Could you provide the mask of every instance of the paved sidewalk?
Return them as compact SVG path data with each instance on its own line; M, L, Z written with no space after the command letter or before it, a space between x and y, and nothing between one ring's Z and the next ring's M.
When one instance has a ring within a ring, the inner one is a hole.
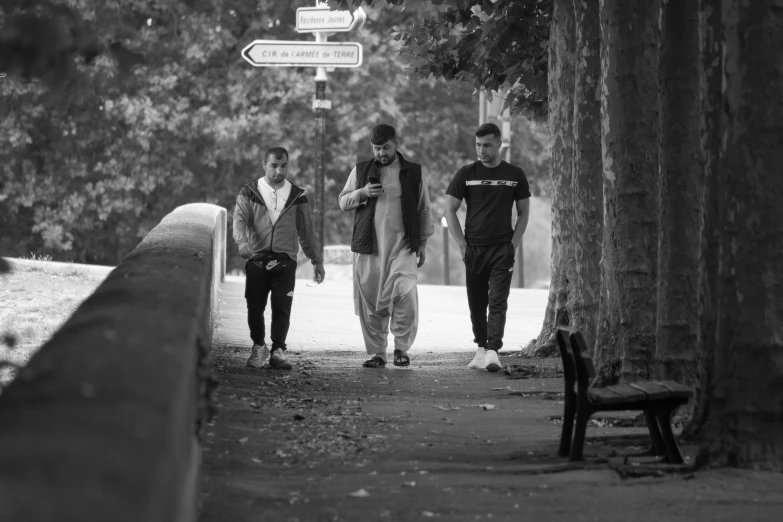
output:
M365 352L358 320L354 313L352 282L348 280L330 280L327 272L327 280L319 285L307 280L297 280L288 343L292 347L308 352L315 350L343 350ZM429 351L437 352L474 350L465 287L419 285L419 330L411 356ZM549 290L512 289L509 299L508 323L506 328L504 350L509 351L520 349L540 333ZM220 295L221 307L216 336L218 346L223 343L250 349L244 295L244 277L227 276ZM267 306L266 319L268 325L271 318L271 312Z
M295 368L289 372L249 369L244 366L249 349L241 278L229 278L222 287L220 317L213 347L214 369L219 379L217 417L208 429L203 465L201 522L283 521L532 520L744 520L778 520L783 504L783 475L732 470L692 473L682 468L675 474L647 459L625 462L622 454L639 451L646 441L644 428L589 427L584 463L571 464L555 455L560 429L558 419L562 412L561 378L509 379L505 375L466 369L472 349L464 287L420 286L421 330L410 368L363 369L360 365L365 357L357 318L353 314L350 283L339 281L316 286L297 281L289 354ZM507 347L516 350L539 332L546 300L546 290L512 290ZM512 354L501 357L502 364L530 364ZM559 360L536 360L535 365L556 370ZM684 446L685 454L692 456L696 448Z

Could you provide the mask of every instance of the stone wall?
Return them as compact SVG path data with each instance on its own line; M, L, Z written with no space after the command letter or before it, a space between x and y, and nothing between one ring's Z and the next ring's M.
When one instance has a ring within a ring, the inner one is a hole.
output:
M96 520L162 522L195 520L201 448L199 440L209 413L209 396L212 386L207 360L218 302L218 287L225 272L226 210L212 204L189 204L174 210L120 263L31 360L0 396L0 520L71 521Z

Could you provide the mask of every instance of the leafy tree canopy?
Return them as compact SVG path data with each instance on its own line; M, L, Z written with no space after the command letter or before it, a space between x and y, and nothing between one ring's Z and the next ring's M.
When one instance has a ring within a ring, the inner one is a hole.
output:
M239 186L258 177L264 148L280 144L291 151L292 181L312 192L316 160L314 114L311 106L315 88L313 68L253 68L242 59L239 51L253 39L313 40L311 36L294 32L296 8L313 4L305 0L289 2L230 0L65 0L61 1L0 2L0 37L11 44L0 47L0 62L9 76L0 79L0 156L0 251L5 255L52 255L55 259L104 264L118 263L164 215L180 204L198 201L216 203L232 211ZM379 122L393 123L400 133L402 152L425 167L437 218L441 213L446 185L459 167L475 159L473 142L478 106L469 86L458 84L448 88L443 78L409 79L398 57L401 43L389 37L389 28L400 31L427 16L434 17L437 9L427 3L405 11L367 7L368 21L360 30L330 36L330 41L359 41L364 47L364 64L357 69L338 69L328 74L327 95L333 106L327 114L326 243L344 243L350 239L352 214L341 212L335 201L355 161L369 157L368 130ZM21 19L42 28L57 26L61 40L50 51L51 40L29 40L30 34L19 30ZM530 165L525 167L532 179L547 160L533 132ZM239 257L232 257L228 268L242 266ZM60 71L58 60L71 61Z
M18 76L27 81L38 78L55 87L61 87L74 79L77 60L89 64L102 53L110 54L116 59L121 71L126 72L134 65L144 62L141 56L128 50L118 38L118 34L99 36L92 25L89 16L85 16L71 5L43 0L3 0L0 5L0 71L5 75Z
M402 42L401 58L407 65L407 72L418 78L438 78L468 82L476 89L495 91L509 90L506 104L537 120L544 119L547 109L547 51L552 4L552 0L430 0L429 4L438 8L433 16L417 16L407 27L393 29L394 38ZM333 7L352 10L364 5L384 4L409 9L415 3L402 0L328 0ZM422 3L416 2L418 10Z

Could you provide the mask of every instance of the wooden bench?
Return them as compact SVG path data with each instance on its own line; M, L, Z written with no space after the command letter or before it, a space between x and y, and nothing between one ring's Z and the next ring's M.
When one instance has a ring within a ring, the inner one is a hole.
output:
M674 409L688 402L693 392L689 387L672 381L641 381L604 387L593 387L592 382L595 377L595 371L584 340L580 332L558 327L556 335L563 363L565 386L565 402L561 438L558 454L573 461L582 460L587 422L593 414L600 411L640 410L644 412L651 439L653 454L664 457L663 462L682 465L683 460L671 427L671 416Z

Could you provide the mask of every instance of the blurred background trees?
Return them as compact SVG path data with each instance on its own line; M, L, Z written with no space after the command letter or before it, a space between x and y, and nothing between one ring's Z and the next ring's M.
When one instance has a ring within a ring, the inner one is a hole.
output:
M262 175L260 164L267 146L282 145L291 153L291 180L312 193L315 168L315 131L312 107L314 68L253 68L240 57L240 50L253 39L313 40L311 36L294 32L296 8L314 4L305 0L288 2L227 0L69 0L56 3L22 0L3 4L0 39L7 43L0 52L0 68L9 74L0 80L0 250L5 256L48 255L55 259L114 266L171 208L196 201L216 203L232 211L240 186ZM352 215L340 211L335 200L355 162L370 155L368 136L371 126L384 121L397 126L403 153L424 165L433 203L436 233L440 228L445 188L458 167L475 160L474 133L478 123L478 97L469 84L406 76L401 43L390 35L435 14L440 7L423 2L398 10L367 7L368 21L360 30L331 36L329 41L354 40L364 45L364 63L360 68L330 71L326 95L333 105L327 116L326 245L349 243ZM526 170L536 201L525 254L528 283L549 279L549 163L547 127L519 115L513 118L512 161ZM437 233L430 243L430 259L422 274L422 283L442 283L442 236ZM35 41L54 26L58 32L51 45ZM228 270L241 268L242 261L230 247ZM451 284L464 281L459 264L452 262ZM451 260L459 260L457 248L453 246Z

